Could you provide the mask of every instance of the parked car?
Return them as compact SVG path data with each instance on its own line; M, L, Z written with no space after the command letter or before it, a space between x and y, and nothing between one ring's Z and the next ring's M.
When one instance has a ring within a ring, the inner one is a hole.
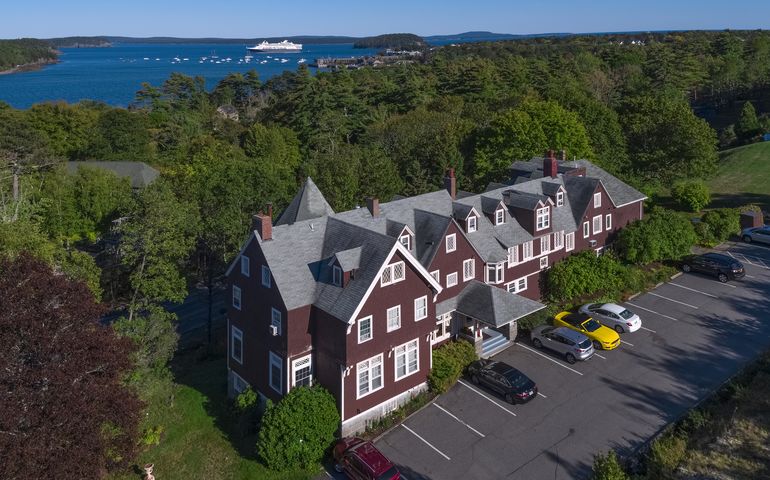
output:
M575 313L564 311L556 315L554 319L554 326L562 326L572 329L581 333L591 340L595 349L611 350L618 347L620 343L620 338L617 332L601 324L590 316L582 313Z
M564 356L567 362L573 364L578 360L586 360L594 354L594 348L590 339L581 333L565 327L556 327L544 325L531 330L531 341L536 348L546 348L551 350Z
M738 279L745 276L745 270L743 265L732 257L723 254L715 253L707 253L700 255L691 255L683 259L682 264L682 270L685 272L699 272L709 274L717 277L720 282L724 283L731 279Z
M347 437L338 441L333 448L334 466L336 471L345 473L349 478L357 480L397 480L401 478L400 473L394 464L383 455L374 445L371 441L366 441L357 437Z
M639 316L622 306L612 303L589 303L579 308L580 312L591 316L602 324L613 329L619 333L631 333L636 331L641 327L642 323Z
M471 364L468 368L468 372L474 384L483 386L505 398L506 402L511 403L525 403L533 399L537 394L538 390L536 384L524 374L515 368L503 362L485 359L481 359Z
M748 228L742 230L741 236L744 242L748 243L755 242L770 244L770 226L766 225L765 226Z

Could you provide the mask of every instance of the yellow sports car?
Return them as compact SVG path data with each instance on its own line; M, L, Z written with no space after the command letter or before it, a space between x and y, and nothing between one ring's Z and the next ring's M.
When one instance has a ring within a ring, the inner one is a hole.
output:
M564 311L557 314L554 318L554 326L563 326L577 331L587 336L593 342L595 349L611 350L619 346L620 342L620 337L616 331L601 324L588 315L581 313L573 313Z

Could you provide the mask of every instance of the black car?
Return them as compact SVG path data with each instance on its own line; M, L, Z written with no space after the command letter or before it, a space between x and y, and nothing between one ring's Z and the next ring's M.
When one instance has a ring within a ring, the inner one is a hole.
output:
M708 253L700 255L692 255L685 258L682 263L682 271L687 272L692 271L706 273L717 277L720 282L724 283L731 279L738 279L745 276L745 270L743 265L732 257L717 253Z
M477 385L481 385L497 393L510 403L526 403L537 395L538 390L536 384L529 378L518 370L503 362L482 359L475 362L468 367L468 372L473 383Z

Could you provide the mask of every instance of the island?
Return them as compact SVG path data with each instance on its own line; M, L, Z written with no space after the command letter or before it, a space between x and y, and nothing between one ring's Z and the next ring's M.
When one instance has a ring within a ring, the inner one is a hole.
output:
M0 40L0 74L7 74L36 69L48 64L55 63L58 61L58 53L51 43L37 39L24 38L26 39L4 40Z
M74 36L72 37L64 37L47 39L47 41L57 48L98 48L111 47L113 43L104 37L92 37Z
M378 48L400 50L418 50L426 48L427 44L422 37L408 33L396 33L394 34L387 34L363 38L356 41L353 45L354 48Z

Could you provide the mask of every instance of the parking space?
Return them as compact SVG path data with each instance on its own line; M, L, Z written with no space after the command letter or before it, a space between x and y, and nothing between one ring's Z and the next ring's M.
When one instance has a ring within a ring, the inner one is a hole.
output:
M621 336L622 344L614 351L599 351L589 360L571 365L555 354L536 349L524 338L494 357L516 367L537 382L541 395L525 405L509 405L500 398L463 380L443 396L379 440L377 446L404 470L410 479L499 478L589 478L593 454L613 448L628 454L727 379L745 363L770 346L770 336L765 334L770 322L765 313L770 307L770 248L736 244L727 251L746 266L747 278L723 284L710 277L686 273L624 304L641 316L644 328Z

